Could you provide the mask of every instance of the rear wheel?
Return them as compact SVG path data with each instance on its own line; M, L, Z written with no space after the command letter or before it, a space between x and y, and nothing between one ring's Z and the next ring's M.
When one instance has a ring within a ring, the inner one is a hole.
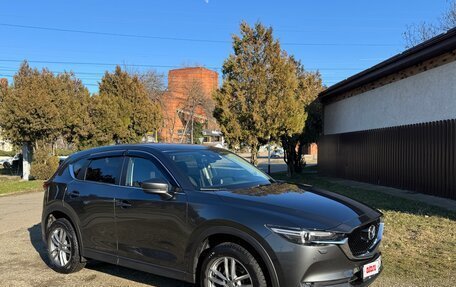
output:
M238 287L242 286L247 287L266 287L267 285L263 272L257 260L253 257L251 253L241 246L233 243L222 243L212 249L202 263L200 280L201 279L200 285L203 287Z
M57 272L66 274L76 272L85 267L85 263L81 262L79 244L73 227L69 221L63 217L54 221L50 226L47 233L48 256L50 261L50 267Z

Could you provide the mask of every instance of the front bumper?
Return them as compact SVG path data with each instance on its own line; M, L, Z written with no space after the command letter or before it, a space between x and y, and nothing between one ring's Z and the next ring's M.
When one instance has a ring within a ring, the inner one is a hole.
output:
M362 266L375 260L381 255L378 249L379 243L371 250L370 255L358 260L350 259L339 245L317 245L309 246L292 243L288 241L279 235L272 233L265 238L274 252L276 257L274 262L281 286L291 287L324 286L368 286L377 278L380 273L371 277L366 280L362 281Z
M351 278L345 278L337 280L328 281L310 282L301 282L300 285L302 287L325 287L329 286L334 287L345 287L349 286L356 287L365 287L371 285L377 278L381 273L383 271L383 267L381 267L378 273L365 279L362 278L362 266L359 271L355 272ZM365 263L374 262L380 255L380 252L375 258Z

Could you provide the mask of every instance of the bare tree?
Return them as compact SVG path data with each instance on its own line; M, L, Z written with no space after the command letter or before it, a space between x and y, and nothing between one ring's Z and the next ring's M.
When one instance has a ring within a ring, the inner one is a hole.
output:
M162 99L164 90L165 90L164 79L164 75L154 70L148 70L138 75L140 80L144 85L148 93L151 100L162 103Z
M456 27L456 0L455 2L454 0L450 2L448 10L444 12L443 16L441 17L440 22L441 29L445 31L453 28Z
M150 99L156 102L163 103L163 94L165 90L164 78L164 74L159 72L155 70L150 70L142 71L128 65L124 64L123 66L125 71L129 74L133 76L137 76L140 81L142 82L145 87Z
M184 131L181 137L181 142L183 142L187 135L190 126L190 139L191 143L194 143L194 126L195 118L197 117L201 120L202 116L207 120L207 116L211 114L211 106L213 106L211 99L208 95L205 94L201 81L197 80L192 80L187 83L185 89L186 98L183 104L182 113L182 117L185 122L185 126ZM204 114L204 116L199 115L198 117L197 114Z
M449 1L448 9L436 20L436 23L422 22L413 24L407 26L405 31L402 35L405 42L406 48L410 48L419 44L436 36L437 35L455 27L456 27L456 0Z
M436 26L432 24L426 22L422 22L418 24L408 25L405 32L403 32L403 37L405 41L407 49L417 45L421 43L434 37L440 33L440 29Z

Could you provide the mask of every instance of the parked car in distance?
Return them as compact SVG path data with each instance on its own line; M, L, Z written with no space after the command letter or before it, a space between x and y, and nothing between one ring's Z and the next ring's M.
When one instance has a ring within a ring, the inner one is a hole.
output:
M46 182L42 218L42 237L47 246L50 265L56 272L69 273L82 269L87 261L93 259L186 281L207 287L234 286L272 287L283 286L289 287L342 285L368 286L382 271L379 247L383 232L382 213L346 197L333 193L313 190L307 186L276 181L240 157L226 150L196 145L138 144L103 147L75 153L66 159L52 178Z
M8 158L2 161L2 163L1 163L4 169L9 170L11 175L20 175L22 172L22 155L20 152L13 157Z
M14 157L7 157L0 160L0 164L3 165L4 168L10 168L13 163L13 161L19 161L21 157L21 154L17 153L19 154L15 154Z
M2 157L4 158L0 159L0 165L4 167L5 167L5 162L6 164L6 165L11 164L12 161L12 157Z
M282 148L277 148L271 152L271 157L274 158L283 158L284 156L284 149Z

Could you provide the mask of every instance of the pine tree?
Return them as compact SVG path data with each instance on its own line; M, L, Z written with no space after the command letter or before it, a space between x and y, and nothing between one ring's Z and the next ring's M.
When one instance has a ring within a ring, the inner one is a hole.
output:
M298 88L296 92L294 101L290 101L289 107L290 113L290 129L281 135L280 140L285 151L284 158L288 168L288 175L290 176L296 172L300 172L304 166L304 162L302 156L302 152L303 146L311 141L315 142L317 139L321 130L321 107L317 99L318 95L323 89L321 77L318 72L310 72L306 71L301 63L292 58L297 68L296 73L298 80Z
M214 114L220 125L225 137L230 145L247 144L251 149L251 162L256 165L259 145L266 143L269 139L278 139L283 135L293 133L301 129L305 118L298 112L302 107L297 102L298 97L296 92L298 85L295 62L282 50L278 41L273 38L272 28L267 28L258 22L252 29L246 22L240 25L241 36L233 36L233 53L225 61L223 67L223 84L214 96L216 103Z
M63 126L61 120L59 110L54 101L53 95L49 92L50 88L53 84L52 73L46 70L40 72L36 69L32 69L27 62L24 62L14 77L14 81L11 87L3 97L2 103L0 111L1 115L1 120L0 124L4 132L4 136L15 144L20 145L25 142L34 143L40 140L48 140L57 136L60 132Z
M72 133L80 134L84 124L76 124L79 117L86 116L82 110L75 110L82 113L75 113L74 105L68 107L68 103L79 98L79 91L85 92L81 83L71 75L66 73L56 76L47 69L38 70L33 68L25 61L15 75L12 86L3 93L0 109L0 124L4 137L17 145L22 145L24 162L23 169L23 178L27 180L29 174L33 151L42 148L49 148L59 136L68 136ZM76 125L81 129L75 129ZM85 95L88 95L86 90Z
M161 124L161 114L159 105L150 98L143 84L136 75L131 75L117 66L114 73L106 72L100 83L99 94L92 97L92 104L90 110L90 114L96 127L93 141L98 144L125 143L139 142L146 133L157 130Z

